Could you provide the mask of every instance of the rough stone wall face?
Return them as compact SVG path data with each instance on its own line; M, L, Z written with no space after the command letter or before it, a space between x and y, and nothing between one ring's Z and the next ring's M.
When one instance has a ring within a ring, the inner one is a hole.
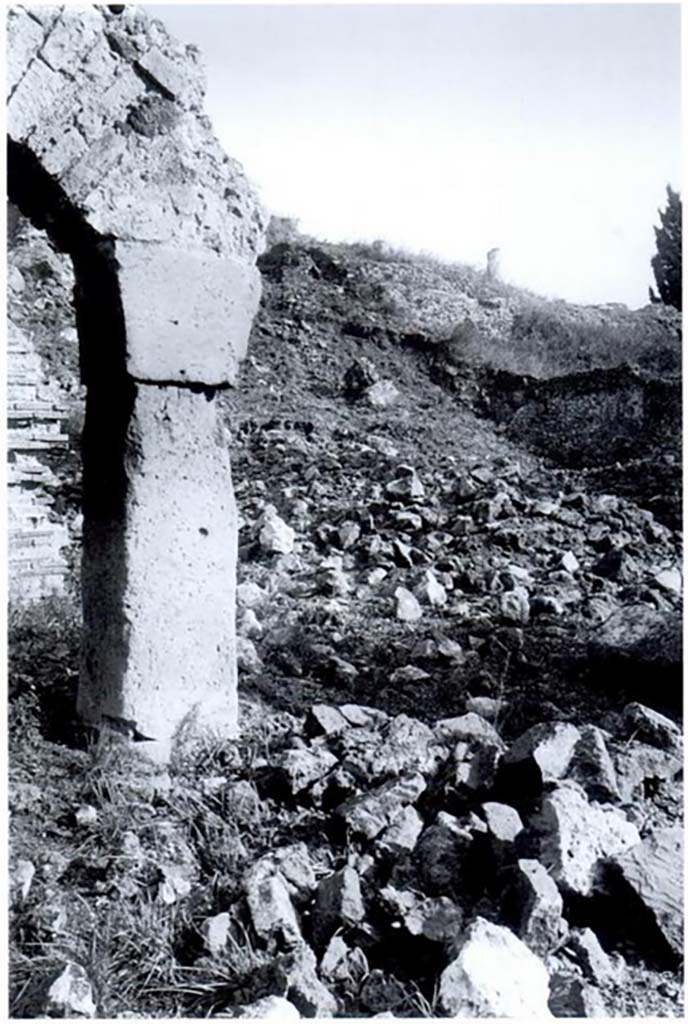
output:
M227 447L217 420L217 389L233 384L260 297L260 278L255 263L263 244L266 218L239 165L222 152L201 109L204 81L195 49L173 42L161 24L129 5L118 16L102 8L17 7L9 12L8 184L13 201L73 259L82 380L88 387L84 441L84 550L82 574L85 642L79 705L85 718L97 724L118 718L152 739L147 747L155 757L166 758L181 723L202 713L226 732L236 728L234 617L236 520Z
M55 475L44 459L45 454L67 444L67 437L61 432L61 422L64 412L58 389L44 383L40 358L29 338L11 320L8 326L8 371L7 394L8 430L8 501L9 591L11 600L22 603L64 591L67 563L61 550L69 544L69 534L64 524L54 521L51 514L53 500L49 490L56 482Z

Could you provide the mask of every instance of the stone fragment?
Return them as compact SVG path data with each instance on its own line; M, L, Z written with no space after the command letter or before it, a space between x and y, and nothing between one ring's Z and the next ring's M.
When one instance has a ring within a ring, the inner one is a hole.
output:
M501 893L501 910L504 920L536 955L543 957L558 945L566 932L566 925L562 917L563 901L556 884L542 864L535 859L520 859L515 866L507 869L500 875Z
M254 1002L220 1014L217 1016L230 1016L237 1019L256 1019L273 1021L277 1024L286 1021L301 1020L301 1015L293 1004L283 997L273 995L264 997Z
M559 886L566 890L584 896L590 895L598 881L600 862L623 853L641 840L638 831L618 808L589 804L583 791L573 783L565 783L544 797L540 811L530 822L530 827L539 839L540 849L539 859L548 870Z
M374 727L387 721L389 717L386 713L376 708L355 704L348 704L339 706L339 711L352 726L357 727Z
M596 658L608 662L628 664L679 671L682 661L682 627L680 614L668 611L661 611L648 605L638 604L623 607L608 617L604 623L592 632L590 640L590 653Z
M270 553L286 555L291 553L294 549L295 537L295 531L282 520L273 506L268 505L264 510L259 537L261 547Z
M413 806L407 805L402 809L397 817L384 831L376 842L375 847L376 853L386 859L394 860L413 850L424 826L423 820Z
M657 587L666 592L674 595L680 598L682 591L682 575L679 568L672 568L659 571L654 577L653 581Z
M580 563L574 554L569 550L562 555L559 561L559 565L568 573L575 574L580 568Z
M257 584L251 581L247 581L238 585L236 590L237 606L242 609L254 609L260 606L266 600L267 596L266 592Z
M417 622L422 616L422 610L415 596L405 587L400 586L395 589L394 594L396 601L396 616L400 621L407 622Z
M576 746L581 736L576 727L567 723L542 723L533 726L514 741L505 753L503 759L505 782L509 789L517 790L524 795L537 792L546 784L563 778L569 767Z
M503 745L500 740L499 744L491 743L483 743L471 752L469 747L468 760L457 764L455 774L455 784L458 789L465 787L475 795L482 793L486 793L494 788L497 780L502 757Z
M407 989L394 976L380 969L374 968L364 980L359 991L359 997L362 1007L370 1012L370 1015L380 1015L389 1016L392 1010L400 1009L407 1001Z
M473 844L473 833L455 817L441 810L431 825L427 827L418 840L414 853L414 860L425 891L432 895L450 895L459 890L466 873L466 862Z
M10 870L10 894L12 902L26 900L31 888L35 874L35 865L30 861L26 859L19 859Z
M395 403L400 396L400 392L392 382L388 380L380 380L368 387L364 393L365 400L374 408L384 409Z
M676 752L669 752L647 744L636 741L630 743L626 742L615 747L613 751L613 760L622 801L628 803L646 796L648 788L655 790L661 783L668 783L675 779L683 766L683 758Z
M322 880L318 886L312 914L313 924L313 935L316 948L323 949L335 930L341 927L351 926L360 922L365 918L365 912L358 873L352 868L347 866Z
M437 579L432 570L426 570L423 582L421 585L421 594L428 602L432 607L442 607L446 605L447 601L447 592L445 588Z
M670 719L660 713L637 702L633 702L625 706L622 713L622 727L626 736L647 743L660 749L675 752L680 752L682 747L682 736L681 729Z
M454 958L441 974L439 985L439 1006L444 1013L455 1018L474 1017L516 1017L524 1020L551 1016L548 1006L549 982L547 971L542 963L510 930L478 917L473 921L457 944Z
M237 668L241 671L250 674L257 674L263 669L263 663L252 640L240 635L235 638Z
M511 806L496 802L484 802L480 807L482 815L487 825L489 840L493 852L498 859L503 859L512 849L517 838L523 830L523 824L517 811Z
M276 986L295 1007L302 1016L310 1018L325 1018L335 1016L338 1010L337 1000L318 977L316 956L305 943L300 943L292 952L278 955L273 961L272 972Z
M183 865L165 865L159 868L160 877L157 890L157 900L162 903L170 905L188 896L191 891L192 884L188 876L188 869Z
M462 741L477 745L489 745L504 746L497 732L492 724L479 714L471 711L464 715L437 721L434 727L434 733L440 742L455 743Z
M602 947L595 933L589 928L577 928L570 931L563 952L573 960L581 969L585 978L597 985L602 986L609 982L613 981L616 973L609 957Z
M385 488L386 493L393 497L405 498L413 500L425 497L425 489L414 468L406 465L400 465L397 470L399 475L387 484Z
M606 744L603 732L595 726L588 725L581 728L580 737L575 746L572 758L565 775L581 785L590 799L602 802L617 802L621 799L616 772Z
M479 697L469 697L466 701L466 709L467 713L474 713L494 725L502 709L502 701L496 698L477 696Z
M527 624L530 619L530 598L527 590L523 587L517 586L512 590L508 591L501 595L500 602L500 610L502 618L507 622L518 624Z
M337 757L324 747L292 747L281 754L274 760L274 767L276 775L292 795L297 795L330 772L337 763Z
M232 916L225 911L206 918L200 929L204 947L210 955L220 954L225 948L232 930Z
M427 897L420 900L408 910L403 919L405 927L412 936L421 936L432 941L445 944L453 942L460 934L464 917L463 912L457 904L446 896L434 897Z
M96 1013L96 1006L94 1001L92 987L85 969L79 964L69 962L48 989L46 1012L48 1016L73 1017L94 1017Z
M678 958L683 955L683 833L681 826L673 826L653 833L631 848L614 856L616 872L623 882L621 889L622 899L633 899L637 917L643 911L648 922L652 922L673 955Z
M250 639L256 639L263 635L263 628L253 609L247 608L241 615L237 624L237 631L240 636Z
M395 670L390 676L390 682L395 683L405 683L422 682L431 678L430 674L424 670L412 665L406 665Z
M552 1015L558 1018L581 1018L585 1017L602 1018L609 1016L604 1002L598 989L591 985L587 984L578 976L562 971L558 971L553 974L550 981L550 995L548 1004Z
M289 945L293 945L301 941L301 930L295 910L291 901L290 894L283 876L279 873L268 874L264 868L257 865L246 873L242 882L254 930L260 939L267 940L274 936L279 937Z
M306 736L333 736L346 730L350 726L347 720L337 708L327 704L315 704L308 710L304 726Z
M337 807L334 813L345 822L352 832L363 835L369 839L373 839L394 821L405 805L414 803L426 788L426 783L422 775L414 773L383 784L368 792L350 799Z

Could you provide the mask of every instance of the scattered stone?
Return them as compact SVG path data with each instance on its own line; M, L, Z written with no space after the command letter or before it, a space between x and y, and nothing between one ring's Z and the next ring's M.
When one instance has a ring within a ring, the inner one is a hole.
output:
M236 594L237 606L241 609L254 609L259 606L266 600L267 596L266 592L257 584L251 581L247 581L238 585L236 589Z
M293 747L280 754L275 760L274 765L276 776L292 795L297 795L306 789L313 783L321 779L333 769L337 763L337 758L326 747Z
M471 1017L517 1017L523 1019L548 1017L549 979L544 965L510 930L478 917L468 928L456 946L454 959L442 972L439 985L439 1005L444 1013L456 1018Z
M563 953L571 957L581 969L585 978L597 985L602 986L609 982L613 981L616 973L609 957L601 946L595 933L590 928L576 929L571 930L567 938Z
M574 554L569 550L564 553L559 560L559 565L567 572L573 575L580 570L580 563Z
M540 860L558 884L566 890L585 896L590 895L597 881L601 862L622 853L640 841L638 830L618 808L589 804L583 790L574 783L567 782L544 797L539 814L531 820L531 827L540 841Z
M504 754L502 763L505 784L510 790L526 795L537 792L546 784L564 777L570 765L576 745L580 738L579 730L574 726L567 723L541 723L531 727L516 740Z
M681 751L682 745L682 736L680 728L672 721L664 715L637 702L633 702L625 706L622 713L622 727L626 736L647 743L660 749L675 752Z
M313 935L316 948L323 949L336 929L353 925L365 919L365 910L362 897L359 876L353 868L347 866L321 881L317 888L315 902L312 913L313 923Z
M395 670L390 676L390 682L395 683L406 683L421 682L431 678L430 674L424 670L412 665L406 665Z
M73 1017L95 1017L96 1009L91 984L84 968L76 963L70 962L65 967L49 988L46 1012L48 1016Z
M405 915L403 919L404 924L409 933L414 936L421 936L435 942L446 944L455 941L460 934L463 923L464 913L458 905L446 896L441 896L433 898L429 897L419 900Z
M678 958L683 955L683 834L680 825L660 830L644 838L641 843L616 856L614 875L622 879L620 899L633 899L637 908L635 916L644 912L648 921L653 923L673 955Z
M244 636L238 635L236 638L236 657L239 670L248 674L258 673L263 669L263 664L253 641Z
M558 945L566 932L566 924L562 918L563 901L556 884L542 864L535 859L520 859L514 867L505 870L499 878L502 886L501 909L505 921L536 955L545 956Z
M490 723L495 723L502 709L502 701L491 697L477 697L469 697L466 701L466 712L476 714Z
M467 856L473 844L473 833L455 817L441 810L431 825L423 832L418 841L414 853L414 861L424 888L430 895L450 895L459 889L465 873L465 864Z
M304 1017L318 1018L335 1016L338 1010L337 1000L317 976L317 964L315 955L305 943L300 943L293 951L277 956L273 962L272 969L275 982L279 989Z
M363 1008L369 1010L371 1014L378 1015L382 1013L386 1016L390 1015L393 1010L401 1008L407 1002L407 992L404 986L394 977L379 969L373 969L363 982L359 994L360 1002Z
M259 938L267 940L274 936L282 938L287 944L292 945L302 941L300 927L287 885L282 875L278 873L268 874L264 866L259 863L247 871L244 879L243 886L254 930Z
M166 865L159 868L159 880L157 892L157 898L159 902L170 905L188 896L191 891L192 885L188 877L188 869L183 865Z
M632 663L637 666L657 667L664 669L674 669L678 674L682 661L682 626L680 614L668 611L661 611L646 604L637 604L624 607L615 612L591 634L590 654L605 661Z
M312 737L321 735L332 736L339 734L349 728L349 724L343 714L334 706L323 704L315 704L310 707L305 720L304 729L305 734Z
M621 800L617 776L611 757L607 748L603 732L597 726L583 726L580 731L580 737L575 746L570 764L566 772L566 777L578 782L586 792L589 799L601 802L617 802Z
M518 836L523 830L523 824L517 811L511 806L496 802L486 802L481 805L480 809L486 823L492 851L498 859L503 859L513 847Z
M243 612L238 620L237 626L237 630L240 636L251 639L260 637L263 633L263 628L253 609L249 608Z
M553 974L550 981L550 987L549 1008L553 1016L559 1018L580 1018L584 1017L603 1018L608 1015L603 999L598 989L585 983L581 978L569 973L559 971Z
M338 527L338 537L340 545L344 550L348 550L354 546L360 537L361 533L360 525L356 522L350 520L346 520Z
M680 597L682 592L682 574L679 568L670 568L658 572L653 578L654 583L662 590L675 596Z
M78 807L74 815L75 821L77 826L87 828L94 826L98 820L98 811L94 806L87 804L83 804Z
M658 784L675 779L682 770L683 761L677 752L669 752L637 741L617 746L612 753L622 802L627 803L646 797L646 787L657 788Z
M463 741L476 745L493 745L505 748L493 725L478 713L470 712L462 716L439 720L434 727L434 732L439 741L445 743L455 743Z
M399 476L387 484L385 490L387 494L393 497L412 499L422 499L425 495L425 489L414 468L406 465L402 465L398 467Z
M211 955L220 954L225 948L232 930L232 916L225 911L206 918L200 929L205 949Z
M425 573L423 582L421 585L421 594L426 601L433 607L442 607L446 605L447 601L447 592L445 588L437 579L432 570L427 569Z
M419 620L422 616L422 609L414 595L405 587L400 586L395 589L394 594L396 601L396 616L400 621L409 622L414 622Z
M367 793L351 798L336 808L334 813L345 821L352 832L363 835L369 839L373 839L396 819L405 805L414 803L426 788L426 783L422 775L415 773L383 784Z
M402 809L392 824L385 830L377 841L375 847L377 853L386 859L394 860L413 850L424 826L423 820L414 807L408 805Z
M217 1016L230 1016L237 1019L256 1019L273 1021L277 1024L286 1021L301 1019L299 1012L293 1004L283 997L277 996L267 996L253 1003L239 1007Z
M528 592L525 588L519 586L501 595L500 602L500 611L503 619L507 622L518 624L527 624L530 619L530 600Z
M268 505L263 512L262 525L259 535L260 546L267 552L286 555L294 551L295 537L295 531L279 517L274 506Z
M380 380L366 389L364 396L367 402L374 408L386 408L395 403L400 396L400 392L392 382L388 380Z

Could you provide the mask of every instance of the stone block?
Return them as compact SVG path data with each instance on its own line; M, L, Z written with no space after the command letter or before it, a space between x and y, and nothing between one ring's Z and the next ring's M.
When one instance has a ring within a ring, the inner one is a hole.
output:
M260 299L260 278L256 268L238 260L220 256L208 251L185 251L180 248L131 242L117 242L115 249L126 337L126 370L138 381L216 384L234 383L239 363L245 354L251 326Z

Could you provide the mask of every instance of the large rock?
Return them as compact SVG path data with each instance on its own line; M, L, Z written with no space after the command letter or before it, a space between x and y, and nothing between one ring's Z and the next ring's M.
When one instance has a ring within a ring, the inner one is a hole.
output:
M539 792L545 784L564 778L581 735L576 727L567 723L542 723L533 726L518 738L508 749L504 755L500 775L509 791L518 792L522 797Z
M361 922L366 915L362 897L359 875L353 868L346 866L321 881L317 888L315 902L312 910L313 932L316 948L323 949L337 928L351 926Z
M517 1017L523 1019L551 1018L551 1014L548 1008L549 986L548 973L542 962L509 930L479 917L471 924L458 944L455 957L441 974L438 993L440 1007L444 1013L455 1018L474 1017Z
M669 751L680 756L682 749L682 731L672 720L656 711L637 702L633 702L624 707L621 718L622 729L627 737L634 740L638 740L660 749Z
M566 932L566 924L562 917L563 901L556 884L542 864L535 859L520 859L515 866L504 871L500 876L500 893L502 914L505 921L535 954L544 956L557 946Z
M623 853L641 840L638 831L618 808L590 804L582 790L575 783L566 783L545 796L538 814L531 819L530 827L539 840L539 859L562 889L585 896L591 894L599 880L600 868L605 860Z
M629 900L636 919L647 922L645 929L648 946L653 944L652 932L657 932L675 958L683 956L684 927L683 922L683 830L679 825L660 830L645 838L642 842L614 858L615 869L614 874L620 883L619 896L628 905Z
M279 872L272 873L269 867L259 862L245 874L243 885L252 925L259 939L268 940L274 937L290 945L295 945L302 940L300 925L285 880Z
M277 956L271 966L275 984L279 991L295 1006L302 1016L309 1018L333 1017L338 1011L337 1000L319 978L317 974L317 964L315 956L311 949L305 944L300 944L293 951Z
M422 775L416 773L404 776L399 779L385 783L367 793L353 797L337 807L334 813L345 822L352 832L373 839L395 820L405 805L414 803L427 787Z

